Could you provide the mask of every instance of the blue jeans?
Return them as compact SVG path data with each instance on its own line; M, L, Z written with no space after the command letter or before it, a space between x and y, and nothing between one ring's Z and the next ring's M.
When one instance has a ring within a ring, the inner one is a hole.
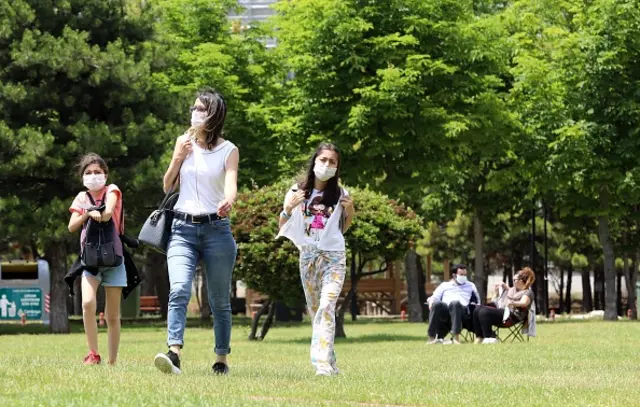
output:
M215 336L215 353L221 355L229 354L232 319L230 297L233 270L237 252L237 247L227 219L219 220L209 223L194 224L180 219L173 219L167 253L170 287L168 314L168 346L182 346L186 321L187 306L191 298L193 277L199 260L204 260L209 302L214 319L213 327Z

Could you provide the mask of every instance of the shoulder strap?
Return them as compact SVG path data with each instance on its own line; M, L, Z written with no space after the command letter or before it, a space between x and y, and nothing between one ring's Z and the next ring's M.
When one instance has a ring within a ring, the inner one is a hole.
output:
M93 206L96 206L96 204L92 196L89 192L90 191L86 191L86 193L89 199ZM101 200L102 204L106 204L105 200L108 190L103 194L103 195Z
M120 232L122 233L124 230L124 205L122 197L121 200L120 221ZM89 199L93 206L96 206L96 204L90 193L87 190L86 193ZM106 205L106 201L105 200L107 196L108 190L103 194L103 196L101 202L105 205Z
M90 191L86 191L86 195L87 195L92 205L94 206L96 205L94 200L89 192Z
M121 201L120 220L120 226L118 235L119 234L124 234L124 203L122 197L122 192L121 194Z

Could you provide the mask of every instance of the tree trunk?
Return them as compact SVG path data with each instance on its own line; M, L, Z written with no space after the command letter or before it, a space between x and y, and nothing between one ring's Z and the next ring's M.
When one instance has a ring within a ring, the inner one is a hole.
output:
M82 314L82 293L81 286L82 280L81 278L77 278L74 282L74 291L75 295L73 297L73 314L81 316Z
M632 262L630 268L625 266L625 281L627 289L628 296L627 305L627 309L631 309L631 319L636 320L638 317L637 313L636 300L637 302L636 293L637 269L640 258L640 251Z
M503 267L503 282L508 284L510 286L514 286L512 285L513 275L512 277L513 272L512 265L510 264L505 264Z
M559 270L560 277L558 294L559 296L558 309L558 313L561 314L564 312L564 303L563 299L564 291L564 271L561 267Z
M572 300L571 296L573 271L573 266L570 262L568 269L568 274L566 290L565 299L565 304L564 309L566 313L570 314L572 311Z
M422 322L426 321L427 316L428 312L428 306L425 304L427 299L426 285L427 279L419 256L418 258L417 256L416 263L419 280L418 289L419 287L419 301L421 312L421 318Z
M513 271L510 277L510 281L509 286L513 287L513 274L514 274L520 271L523 267L523 255L522 253L518 251L514 251L513 258L512 257L513 267Z
M103 313L105 313L106 307L106 294L104 286L102 284L98 286L98 288L96 292L96 311L98 314Z
M336 315L336 332L335 337L346 338L346 334L344 328L344 320L346 311L354 297L354 291L350 290L347 295L344 299L340 308Z
M617 320L616 299L616 285L615 262L614 251L609 228L609 220L607 216L598 216L598 223L599 239L603 249L604 257L604 269L605 291L605 309L604 320Z
M45 255L50 267L50 329L51 333L69 333L70 329L67 306L67 298L69 294L68 288L64 280L64 277L67 271L67 261L66 263L67 254L64 243L59 242L55 242L45 246Z
M351 310L352 321L356 321L358 313L357 292L357 284L358 278L357 273L356 254L352 252L352 256L350 266L350 275L351 285L350 292L352 300L349 305ZM346 301L344 305L347 305Z
M623 272L619 270L616 270L616 313L619 317L623 315L622 304L622 278ZM627 259L624 260L627 261Z
M270 305L268 314L262 327L261 332L259 338L259 340L263 340L266 336L269 330L273 323L276 310L277 306L277 301L273 301Z
M604 287L603 270L603 266L598 264L594 269L594 309L599 310L604 310Z
M484 271L484 254L483 249L484 231L482 222L479 214L477 211L474 215L474 245L475 253L474 282L479 292L481 303L485 303L487 298L486 283L486 279Z
M420 302L420 296L419 292L420 288L417 263L418 259L417 252L412 248L407 251L405 258L405 275L407 287L408 302L407 306L409 322L422 322L422 308Z
M156 296L156 285L151 272L148 266L148 256L140 256L142 258L135 263L143 266L139 268L141 271L141 276L143 279L141 283L141 296ZM134 261L138 260L134 258ZM134 256L137 258L139 256Z
M160 253L150 250L147 252L146 263L147 270L155 284L155 292L158 297L161 309L161 315L163 319L167 318L170 287L169 279L166 260L166 256Z
M257 334L257 330L259 323L260 318L268 311L271 303L271 301L267 299L262 305L262 307L258 310L253 318L250 333L248 337L249 340L257 340L260 338L255 334Z
M590 270L582 270L581 275L582 273L582 289L583 293L582 306L582 312L591 312L593 309L593 299L590 278Z

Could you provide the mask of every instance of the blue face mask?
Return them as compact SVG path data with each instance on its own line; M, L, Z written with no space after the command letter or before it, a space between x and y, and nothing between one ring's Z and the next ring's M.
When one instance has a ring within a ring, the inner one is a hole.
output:
M467 282L467 276L461 275L456 275L456 282L461 285Z

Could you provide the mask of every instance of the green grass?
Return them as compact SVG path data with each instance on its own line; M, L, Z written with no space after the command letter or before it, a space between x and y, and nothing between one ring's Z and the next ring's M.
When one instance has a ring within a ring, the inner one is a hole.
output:
M27 328L15 327L5 328L0 339L0 405L5 406L115 406L161 406L240 405L273 406L280 405L413 406L418 405L457 406L461 405L532 406L572 405L577 406L634 406L640 404L640 324L631 322L594 322L538 324L538 337L528 343L489 345L426 346L424 336L427 325L392 322L347 324L349 338L337 342L338 363L344 374L337 377L315 377L308 358L311 327L306 325L273 328L264 342L251 342L246 339L249 331L246 322L238 322L233 331L230 377L217 377L209 374L213 359L212 330L195 325L187 329L183 363L184 375L168 377L155 370L152 360L157 352L164 351L165 328L157 323L140 326L124 325L119 363L116 367L105 366L85 367L80 363L86 352L84 336L76 324L71 335L7 335ZM101 354L106 358L106 332L100 331Z

